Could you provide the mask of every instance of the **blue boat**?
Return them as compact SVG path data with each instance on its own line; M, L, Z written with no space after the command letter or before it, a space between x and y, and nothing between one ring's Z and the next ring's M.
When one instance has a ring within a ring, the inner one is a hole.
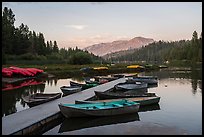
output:
M110 116L122 114L134 113L138 112L140 104L139 103L123 99L122 99L118 101L104 102L91 103L83 104L64 104L60 103L59 106L61 113L66 117L77 117L94 116Z

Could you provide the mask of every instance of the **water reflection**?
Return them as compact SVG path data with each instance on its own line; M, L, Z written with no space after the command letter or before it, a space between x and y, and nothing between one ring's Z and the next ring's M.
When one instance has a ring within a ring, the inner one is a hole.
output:
M150 111L160 110L160 105L158 104L151 104L153 105L140 106L139 111L139 112L143 112Z
M53 86L53 82L55 87L56 85L57 87L57 83L58 79L56 78L52 78L54 79L48 79L46 80L47 84L48 85Z
M65 79L61 80L63 79L51 78L53 79L39 80L37 81L40 82L44 82L47 84L43 84L26 86L12 90L2 91L2 117L19 111L25 109L29 108L23 101L21 98L22 94L24 96L40 92L40 93L47 92L54 92L58 91L61 92L59 87L63 85L69 85L69 80ZM189 85L189 82L185 83L187 81L183 79L187 79L191 84L191 91L194 95L198 92L202 93L202 70L192 69L192 71L174 71L164 70L160 71L144 72L143 71L144 75L148 75L157 76L159 80L160 84L166 80L173 79L175 79L171 82L179 83L180 85L183 84ZM80 83L84 82L84 78L82 77L74 77L70 80L76 81ZM155 85L157 86L151 89L156 90L159 88L159 85ZM18 86L21 84L19 83L15 84L12 85L14 86ZM25 85L25 81L21 81L24 82ZM4 86L5 88L5 85L1 85ZM168 86L167 89L168 91Z
M61 124L58 132L60 133L70 131L82 129L87 128L100 126L109 125L115 124L124 123L135 121L140 121L138 113L131 113L133 114L118 115L114 116L102 117L90 117L72 118L65 118L65 119L62 124Z
M149 72L142 72L143 75L148 75L157 76L160 81L167 78L172 78L176 80L182 81L182 79L190 79L192 88L192 93L195 94L197 93L198 89L198 87L201 91L202 94L202 68L201 70L196 68L191 68L191 72L190 70L178 70L174 71L168 70L155 71Z
M41 84L37 85L33 85L25 87L23 87L21 88L8 91L3 91L2 94L2 117L17 112L17 109L16 104L19 103L23 106L21 107L26 107L26 105L22 99L22 95L25 96L31 94L33 94L39 92L44 92L45 86L45 84Z

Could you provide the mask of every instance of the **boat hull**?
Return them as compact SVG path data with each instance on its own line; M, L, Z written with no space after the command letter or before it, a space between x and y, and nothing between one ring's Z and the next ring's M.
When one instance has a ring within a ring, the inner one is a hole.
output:
M149 97L156 96L155 93L149 93L135 94L129 94L123 93L109 92L102 92L94 91L97 98L100 99L112 99L125 98L140 97Z
M153 104L158 104L160 100L160 97L156 96L154 97L143 97L129 98L125 98L125 99L139 103L140 103L140 106L152 105ZM121 99L107 99L105 100L98 100L90 101L76 100L75 103L76 104L92 103L102 102L117 101Z
M64 95L68 95L79 92L82 90L82 87L72 86L64 86L60 87L60 88Z
M59 104L59 107L61 112L64 116L68 118L69 117L79 117L96 116L108 116L119 115L123 114L134 113L138 112L140 104L138 103L136 103L134 104L121 107L113 107L101 109L79 109L74 107L64 106L63 104Z
M33 107L47 102L57 99L61 97L62 93L50 94L45 94L38 93L31 95L27 96L23 96L22 98L25 103L28 103L26 104L30 107ZM39 97L33 97L37 95Z

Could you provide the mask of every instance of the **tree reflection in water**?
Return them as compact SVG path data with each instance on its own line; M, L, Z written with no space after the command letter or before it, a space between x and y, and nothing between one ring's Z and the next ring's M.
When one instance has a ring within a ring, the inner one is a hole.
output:
M22 106L23 108L27 106L26 105L22 99L22 96L27 96L25 95L33 94L39 92L43 93L45 88L45 84L44 83L40 83L42 84L36 85L25 86L23 87L11 90L3 91L2 94L2 117L5 116L9 115L13 113L16 113L17 111L16 105L18 101ZM24 83L26 82L24 81L23 81Z

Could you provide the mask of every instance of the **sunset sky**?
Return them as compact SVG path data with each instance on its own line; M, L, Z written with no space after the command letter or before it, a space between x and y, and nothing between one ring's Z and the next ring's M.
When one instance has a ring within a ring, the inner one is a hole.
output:
M202 2L136 2L2 2L2 10L5 6L11 8L16 17L15 26L17 27L22 23L28 26L31 31L33 30L37 33L41 32L44 34L45 40L57 41L59 48L75 47L84 48L84 47L103 42L111 42L115 40L126 39L131 39L135 37L140 36L147 38L152 38L157 41L157 40L172 41L184 39L191 39L193 31L197 30L199 37L202 30Z

